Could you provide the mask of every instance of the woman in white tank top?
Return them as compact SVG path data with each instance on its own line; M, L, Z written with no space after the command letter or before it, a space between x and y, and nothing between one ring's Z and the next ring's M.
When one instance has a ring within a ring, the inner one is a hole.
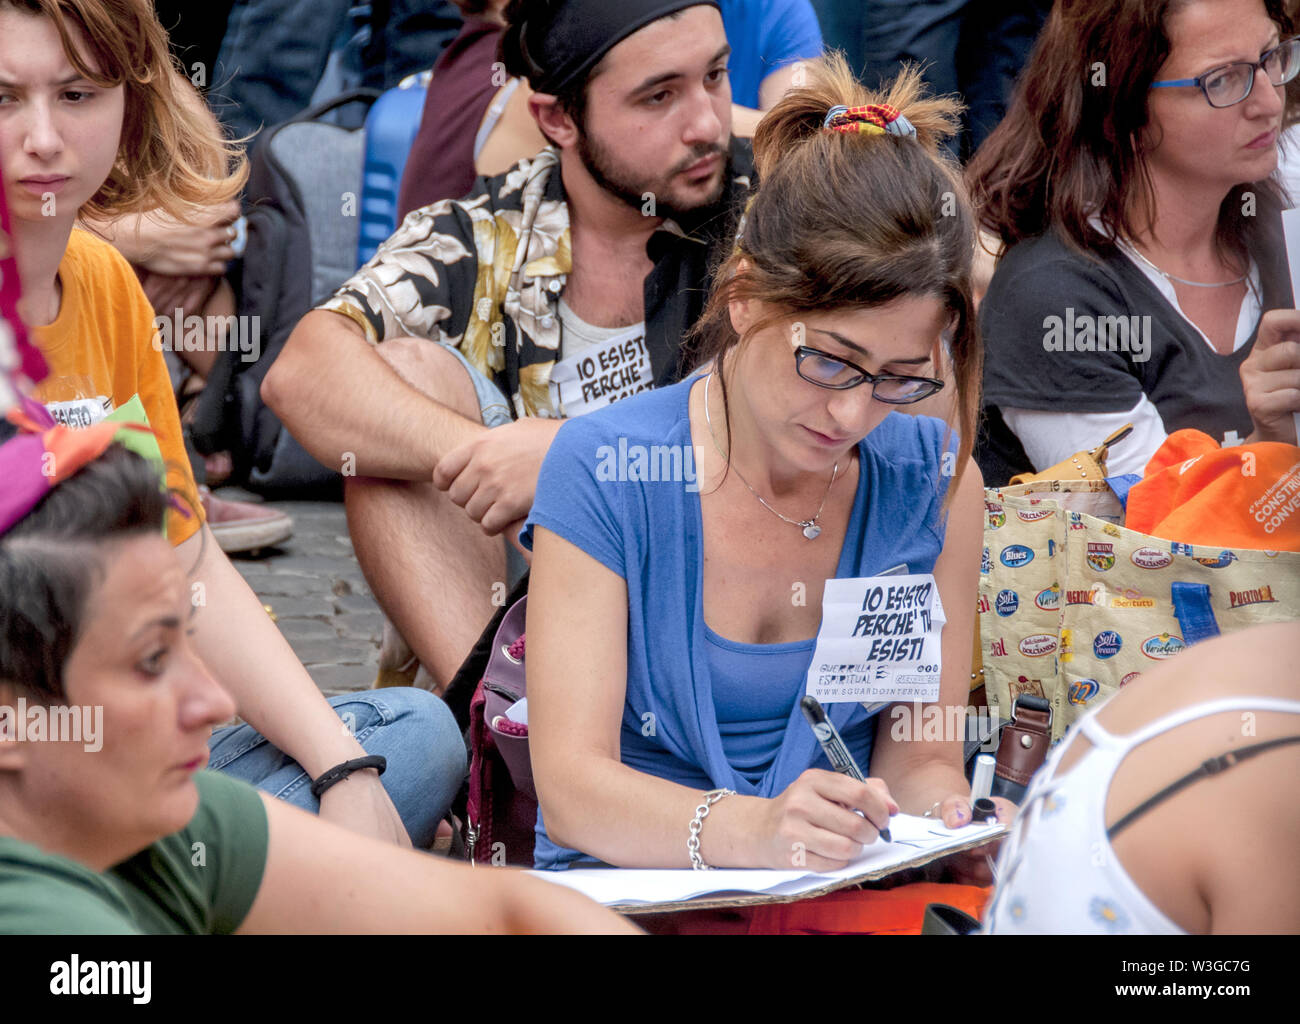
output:
M1088 717L1057 748L1033 783L997 864L998 887L984 918L988 933L1179 933L1300 932L1300 804L1300 670L1300 623L1263 626L1196 645L1196 650L1150 672Z

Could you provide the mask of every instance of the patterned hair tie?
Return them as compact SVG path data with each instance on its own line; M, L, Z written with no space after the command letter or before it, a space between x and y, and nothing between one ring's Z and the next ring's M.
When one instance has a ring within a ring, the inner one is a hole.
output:
M901 137L916 136L916 130L909 120L896 108L887 104L871 104L852 108L837 106L831 108L824 123L825 130L849 134L875 135L888 133Z
M849 108L844 105L831 106L824 121L823 127L827 129L831 128L833 121L838 117L848 113Z

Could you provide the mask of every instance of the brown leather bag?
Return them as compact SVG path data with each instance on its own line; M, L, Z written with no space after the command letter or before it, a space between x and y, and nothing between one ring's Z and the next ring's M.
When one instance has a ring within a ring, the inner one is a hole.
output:
M1092 479L1103 479L1107 476L1106 461L1110 447L1127 437L1133 430L1133 424L1128 423L1110 435L1098 446L1088 450L1079 452L1039 473L1023 473L1010 478L1010 484L1015 485L1042 481Z
M1031 778L1044 763L1051 741L1052 710L1047 699L1028 694L1022 694L1017 697L1013 707L1011 720L1002 728L997 753L992 794L1019 803L1023 798Z

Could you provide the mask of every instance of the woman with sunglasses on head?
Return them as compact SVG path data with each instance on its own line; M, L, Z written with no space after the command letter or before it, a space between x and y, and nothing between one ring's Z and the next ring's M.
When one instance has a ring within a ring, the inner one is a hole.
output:
M699 330L700 375L565 424L545 461L523 543L533 546L526 649L531 754L540 807L535 863L552 869L591 859L621 866L675 868L696 866L833 869L857 857L896 812L933 813L951 827L971 821L960 735L918 737L880 704L828 703L825 708L868 780L833 773L801 711L826 580L877 576L891 570L934 575L945 613L939 705L965 709L983 516L981 479L969 456L980 358L970 299L973 223L954 166L938 149L955 125L956 103L921 97L919 74L905 71L883 97L864 91L838 56L804 65L807 85L790 93L765 117L753 141L762 185L746 212L736 250L720 270ZM944 387L933 375L945 343L952 361L959 436L935 419L891 413ZM672 479L636 466L636 451L677 453L684 470Z
M1243 440L1297 442L1292 416L1300 407L1300 317L1292 307L1279 212L1290 205L1275 178L1286 85L1300 70L1300 48L1282 0L1129 0L1113 4L1060 0L1045 27L1006 118L976 155L966 173L983 226L1004 242L1004 253L979 312L987 352L984 386L990 433L978 456L987 482L998 484L1019 471L1044 469L1132 423L1135 432L1113 448L1108 465L1111 475L1140 472L1169 432L1196 427L1230 446Z

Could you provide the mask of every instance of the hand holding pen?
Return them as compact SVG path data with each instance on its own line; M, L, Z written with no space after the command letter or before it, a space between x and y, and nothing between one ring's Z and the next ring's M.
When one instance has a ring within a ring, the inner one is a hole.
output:
M872 778L862 783L844 774L814 768L804 772L775 799L753 801L761 817L749 833L757 844L756 859L761 866L777 870L830 871L841 869L862 855L863 849L876 841L880 829L888 827L890 815L900 812L883 780Z
M801 709L822 749L835 771L864 784L868 779L857 764L835 726L826 715L820 703L814 696L804 696L801 701ZM893 841L886 825L879 829L880 838L887 842Z

